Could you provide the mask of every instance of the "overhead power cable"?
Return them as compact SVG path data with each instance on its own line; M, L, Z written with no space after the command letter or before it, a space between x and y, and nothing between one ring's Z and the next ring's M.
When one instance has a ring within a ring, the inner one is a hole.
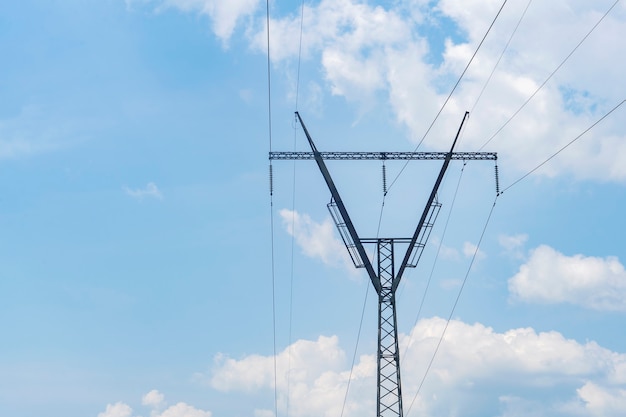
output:
M452 200L451 205L437 250L432 266L421 301L420 302L414 323L413 328L417 325L426 297L427 296L432 279L443 244L456 200L467 162L466 161L463 165ZM413 336L413 332L410 332L408 342L401 359L402 362L405 358L412 341Z
M533 0L529 0L515 27L496 62L490 74L482 88L475 102L470 111L470 114L472 114L475 108L478 103L491 80L504 55L508 48L527 12Z
M355 347L353 353L352 361L348 378L346 390L341 410L340 417L343 417L350 387L355 363L358 350L362 328L364 320L364 316L369 292L370 284L369 286L369 282L366 286L366 290L362 309ZM386 197L386 193L383 195L377 228L376 239L379 238L385 204ZM370 261L371 263L373 260L373 255Z
M297 73L296 82L296 87L295 108L297 112L298 110L299 87L300 81L301 57L302 53L303 28L304 14L304 0L302 0L301 5L300 28L299 38L298 57Z
M624 100L614 107L608 112L590 126L577 136L534 168L527 172L519 178L509 185L503 189L500 193L501 194L508 190L540 168L552 159L587 133L611 114L626 102L626 100Z
M295 268L295 233L291 234L291 257L290 280L289 311L289 327L288 344L289 348L288 355L287 388L286 415L290 416L291 394L291 374L292 344L293 310L293 288ZM297 69L295 103L294 105L296 113L298 110L299 89L300 79L301 57L303 30L304 8L304 0L302 0L301 5L299 44L298 60ZM294 159L292 173L292 209L291 230L295 232L296 196L296 162ZM297 149L297 124L294 122L293 149L294 153Z
M578 49L608 15L620 0L616 0L594 25L583 37L572 50L550 74L543 82L515 112L509 118L479 149L480 151L488 144L507 126L536 95L561 68Z
M431 123L415 148L413 152L417 151L422 144L443 111L458 86L462 80L481 47L491 30L508 0L504 0L501 6L474 52L452 89ZM387 189L391 189L397 180L404 171L410 161L407 160Z
M439 349L442 343L459 301L464 288L466 284L473 265L476 259L487 228L490 222L497 202L498 196L496 196L493 203L486 221L483 227L480 237L469 265L456 298L446 322L446 323L424 374L416 392L410 404L406 414L408 416L414 403L417 398L433 364Z
M274 415L278 416L277 360L276 329L276 294L275 271L274 225L273 182L273 176L272 161L270 160L269 170L270 174L270 212L271 246L271 270L272 292L272 316L273 338L274 396ZM266 23L267 45L267 78L268 106L268 127L269 147L270 153L272 150L272 117L271 86L271 66L270 43L270 13L269 0L266 0Z
M366 306L370 287L369 283L366 283L366 288L365 297L362 309L360 321L358 329L357 338L353 355L345 393L340 415L340 417L343 417L347 401L349 390L351 383L354 368L360 339Z
M491 220L498 198L502 193L521 181L533 172L538 169L565 149L580 138L621 106L626 102L626 100L623 100L583 132L544 161L507 187L500 193L496 196L482 231L477 245L465 275L463 281L445 325L422 379L406 413L408 415L421 390L431 368L442 343L459 301L464 288L466 284L472 267L477 257L487 228Z

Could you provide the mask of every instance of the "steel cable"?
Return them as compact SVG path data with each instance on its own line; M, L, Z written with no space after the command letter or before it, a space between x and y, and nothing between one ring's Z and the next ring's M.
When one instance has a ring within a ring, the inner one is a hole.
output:
M419 148L429 133L443 111L445 107L463 78L469 67L473 61L500 14L508 0L504 0L501 6L484 35L469 61L462 72L449 94L436 115L414 150L415 153ZM410 161L407 160L387 189L391 189L397 180L404 171Z
M507 126L536 95L560 69L578 49L591 34L608 15L620 0L616 0L595 24L585 35L572 50L531 95L509 118L479 149L480 151L488 144Z

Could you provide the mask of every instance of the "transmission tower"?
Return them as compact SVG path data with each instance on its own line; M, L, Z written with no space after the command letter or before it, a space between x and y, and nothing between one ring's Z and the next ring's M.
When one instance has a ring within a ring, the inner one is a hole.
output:
M305 133L312 152L270 152L269 156L270 160L315 160L331 194L331 200L327 206L351 258L356 268L365 268L378 295L378 341L377 364L377 417L403 417L402 397L395 294L405 269L416 267L429 236L441 206L437 199L437 192L451 160L497 160L496 153L480 152L463 152L455 153L454 149L464 123L469 113L466 112L449 152L320 152L315 145L299 113L295 112L296 116ZM342 160L439 160L444 161L414 233L411 238L360 238L356 230L324 161L329 159ZM372 244L376 246L377 262L376 269L371 263L365 250L364 244ZM395 248L399 245L408 247L396 271Z

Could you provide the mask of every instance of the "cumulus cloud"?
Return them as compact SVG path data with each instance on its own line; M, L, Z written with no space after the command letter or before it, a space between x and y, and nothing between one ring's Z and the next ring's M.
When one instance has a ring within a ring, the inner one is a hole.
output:
M585 385L577 390L578 395L583 404L581 407L591 415L604 416L617 415L626 410L626 389L622 388L608 387L610 388L602 387L592 382L587 382Z
M445 149L465 110L473 110L460 146L473 151L492 139L487 150L499 151L501 163L511 171L527 172L581 133L624 98L621 75L626 73L626 44L613 41L626 32L626 7L618 4L576 51L560 66L610 6L611 2L532 2L524 14L528 0L515 0L507 3L456 92L425 141L427 147L438 150ZM303 60L317 62L326 85L325 93L341 96L362 107L372 100L380 101L391 109L397 121L407 126L414 141L420 141L455 82L469 61L500 7L501 1L473 1L440 0L435 2L408 0L377 5L361 0L323 0L304 6L300 49L301 15L299 5L288 14L271 16L271 58L275 64L297 59L301 50ZM621 122L626 106L598 125L581 140L534 174L552 177L565 174L578 178L625 181L626 138ZM159 9L173 8L209 16L216 35L226 43L243 20L248 19L244 31L255 51L266 53L265 13L260 13L259 0L133 0L137 2L157 2ZM303 102L321 102L319 97L303 97ZM511 41L500 58L510 37Z
M616 257L590 257L582 255L567 256L546 245L541 245L530 252L529 260L519 268L519 272L509 279L508 284L509 290L514 298L527 302L548 303L568 303L595 310L618 311L626 311L626 272L624 267Z
M194 407L183 402L180 402L167 408L161 412L159 410L165 403L163 394L156 390L152 390L142 397L142 404L152 409L150 413L151 417L212 417L211 411L205 411ZM128 405L121 402L107 405L106 410L97 417L141 417L133 414L132 408Z
M553 77L549 77L611 5L584 2L564 3L532 2L501 61L500 56L528 2L519 0L507 4L461 84L426 141L427 146L439 150L448 145L450 134L446 126L457 126L465 110L474 109L461 146L475 150L494 137L489 147L500 152L501 159L511 170L526 171L533 168L582 132L613 106L624 100L624 91L613 87L621 84L621 74L626 73L625 44L611 41L626 30L626 12L623 6L615 8ZM302 47L304 59L319 60L331 93L361 103L379 93L395 113L397 120L409 128L415 141L420 139L447 96L454 82L465 67L502 3L497 1L396 2L391 6L373 5L357 0L322 0L318 4L304 7ZM626 153L626 142L618 113L614 114L564 153L535 174L550 176L567 174L580 178L626 180L626 167L620 162ZM271 41L272 59L277 63L298 57L300 33L300 13L272 19ZM253 36L252 44L258 51L265 51L265 26ZM440 47L432 33L445 24L448 29L448 37ZM522 110L522 105L533 96L532 100Z
M180 402L168 408L161 413L156 416L159 417L211 417L212 413L208 411L203 411L185 403Z
M155 198L160 200L163 199L163 195L155 183L150 182L143 188L132 189L128 187L123 187L124 192L129 196L138 200L142 200L145 198Z
M148 406L156 408L162 406L164 403L164 395L157 390L153 390L145 394L142 398L142 404Z
M227 45L235 30L242 20L248 18L254 14L258 8L261 0L231 0L227 1L219 0L125 0L128 8L132 8L134 4L150 4L155 3L157 12L172 8L185 12L192 12L210 17L212 29L216 36L226 45Z
M107 405L106 410L103 412L98 414L98 417L131 417L133 412L131 407L124 403L118 402L119 403L111 404Z
M343 243L334 236L335 226L330 218L326 218L322 223L318 223L311 219L309 215L305 214L301 214L295 211L284 209L279 212L284 226L288 233L295 238L296 242L306 256L319 259L324 263L330 266L343 266L352 271L354 270L354 266Z
M416 393L430 359L446 325L446 321L438 317L419 321L409 335L400 334L400 352L406 352L402 361L402 369L405 412L412 402L415 416L453 415L462 408L467 416L489 415L520 416L530 408L537 410L536 416L571 416L574 408L579 416L621 416L621 406L626 399L626 380L616 378L616 370L626 366L626 355L613 352L593 342L580 343L566 338L558 332L537 332L531 328L517 328L500 333L481 324L471 324L451 320L437 355L420 393ZM348 379L352 378L344 416L370 415L375 407L376 371L376 355L361 355L351 375L344 350L340 346L336 336L310 341L300 340L277 355L277 390L279 397L279 414L289 404L292 415L299 417L318 415L336 415L341 411ZM238 360L219 355L216 359L212 379L213 386L222 390L247 392L274 388L273 356L251 355ZM290 354L292 366L288 368Z
M339 346L339 339L335 336L329 337L321 336L316 341L298 340L276 356L276 385L278 389L280 406L285 407L289 402L292 415L340 415L343 396L342 388L347 380L349 373L345 371L346 354ZM251 392L262 389L274 388L274 360L272 356L251 355L238 360L219 354L215 359L215 365L210 384L216 389L224 391L238 391ZM353 377L358 378L371 376L375 366L372 358L368 357L355 367ZM363 405L353 404L353 406L365 412ZM287 391L291 397L287 399ZM366 403L371 405L371 400Z

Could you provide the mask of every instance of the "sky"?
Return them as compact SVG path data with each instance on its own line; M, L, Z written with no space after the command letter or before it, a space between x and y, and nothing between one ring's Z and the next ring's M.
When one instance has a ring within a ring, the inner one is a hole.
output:
M458 151L498 152L498 183L493 161L452 161L438 193L441 210L417 267L406 272L396 294L405 417L621 416L626 406L626 250L623 243L626 172L626 85L626 3L622 1L442 0L368 0L270 1L270 85L268 81L266 2L254 0L24 0L0 6L0 269L0 415L19 417L338 417L375 416L376 403L377 298L365 272L354 268L325 205L331 197L313 161L272 161L271 197L268 151L309 150L301 127L295 123L294 110L299 112L320 151L448 151L466 111L471 112L459 135ZM386 162L384 179L381 161L328 161L328 166L361 238L412 236L442 161Z

